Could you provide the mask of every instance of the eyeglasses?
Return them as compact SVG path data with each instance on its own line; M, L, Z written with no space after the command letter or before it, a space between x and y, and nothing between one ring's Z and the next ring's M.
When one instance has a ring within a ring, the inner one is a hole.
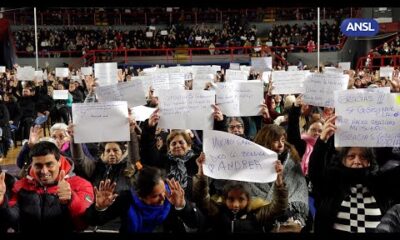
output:
M174 146L179 143L181 145L187 144L185 143L187 142L180 140L182 141L174 141L170 143L173 147Z
M239 125L230 125L227 127L231 130L234 130L235 128L240 129L244 128L243 127L243 125L241 124L237 124Z

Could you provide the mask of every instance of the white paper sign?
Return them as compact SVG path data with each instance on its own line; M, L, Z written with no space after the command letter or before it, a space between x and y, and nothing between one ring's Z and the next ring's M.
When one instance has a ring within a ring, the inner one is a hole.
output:
M118 101L116 102L92 103L72 103L72 110L74 129L74 139L75 143L107 142L130 141L127 101Z
M260 106L263 102L264 99L263 94L263 83L260 81L249 81L245 82L227 82L217 83L216 96L216 102L226 116L255 116L260 115Z
M215 102L215 93L211 91L195 90L176 90L172 91L163 89L158 92L159 101L160 117L158 126L162 128L175 129L183 129L204 130L213 128L213 115L212 117L213 110L212 106Z
M40 69L39 71L35 71L35 78L38 80L43 80L43 73Z
M53 93L53 99L57 100L58 99L63 100L68 99L69 90L68 92L68 90L54 90Z
M57 68L56 67L55 72L56 77L60 77L62 78L69 77L69 69L67 68Z
M180 72L178 73L170 73L169 76L169 89L171 89L180 88L180 89L184 88L185 82L185 73L180 73Z
M146 93L142 86L142 82L133 80L133 81L119 83L117 84L104 86L100 86L96 88L96 93L100 102L117 101L127 101L129 107L133 107L142 105L146 104Z
M272 94L287 94L304 93L304 82L309 73L309 71L276 71L272 72L272 77L273 85Z
M202 37L200 36L196 36L195 39L197 41L201 41L202 39Z
M213 65L211 66L212 72L213 74L214 72L214 74L219 71L221 71L221 66L219 65Z
M35 70L34 68L30 66L25 66L27 67L21 67L17 69L17 80L20 81L33 81L34 79L35 74Z
M94 64L95 76L98 80L97 83L101 86L109 85L118 83L118 73L117 64L116 62L113 62L109 63L96 63Z
M338 67L342 69L343 70L350 70L351 66L351 63L349 62L339 62L338 65Z
M204 87L205 89L207 83L212 82L214 82L214 74L197 74L193 80L193 90L204 90Z
M272 57L252 57L251 60L251 65L254 71L261 72L268 71L272 70Z
M146 37L153 37L153 32L146 32Z
M91 67L81 67L81 71L83 75L92 75L93 73L93 68Z
M250 66L244 65L240 65L240 70L243 71L250 72L252 67Z
M386 77L390 79L391 80L392 80L392 76L394 69L394 67L380 67L380 70L379 71L380 77Z
M229 69L234 70L241 70L240 67L240 63L230 63L230 65Z
M156 27L154 26L149 26L149 29L152 30L156 30Z
M356 93L348 91L337 91L335 94L335 101L337 118L335 124L338 128L335 135L335 146L342 147L352 146L365 147L400 147L400 136L397 130L400 129L400 94L391 94L379 92L364 92Z
M222 179L252 182L265 183L275 181L277 177L275 169L275 163L278 157L276 153L270 150L243 138L235 135L220 131L203 131L203 147L206 158L205 163L203 167L205 175L215 179Z
M272 71L266 71L262 73L262 80L267 83L268 83L270 78L272 74Z
M162 30L161 33L162 36L168 35L168 31L166 30Z
M144 106L138 106L131 108L131 109L135 117L135 120L138 121L144 121L150 117L152 113L156 110L156 108L152 108Z
M230 82L233 81L246 81L248 80L249 72L242 71L238 70L234 70L228 69L225 72L225 80Z
M304 82L304 103L315 106L334 107L334 91L339 90L346 90L348 86L349 79L349 75L345 74L321 73L310 73Z
M6 67L4 66L0 66L0 73L5 73L6 71Z

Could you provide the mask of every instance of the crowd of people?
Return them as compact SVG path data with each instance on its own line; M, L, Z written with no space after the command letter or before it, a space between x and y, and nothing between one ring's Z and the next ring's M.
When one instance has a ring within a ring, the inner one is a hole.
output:
M295 232L335 233L340 232L364 233L381 232L400 232L400 225L392 220L397 218L400 199L398 192L399 162L398 147L376 148L360 147L334 148L334 136L337 129L335 125L335 109L308 105L303 102L302 95L273 95L271 80L264 88L264 104L260 104L260 115L252 117L227 117L218 105L213 105L214 130L227 132L251 141L276 153L277 158L274 164L276 180L270 183L259 183L214 179L206 176L203 171L204 163L209 161L203 151L202 131L186 129L163 129L159 127L160 111L156 109L145 122L137 122L134 115L129 110L129 124L130 142L75 143L76 129L72 122L71 107L73 103L97 102L96 90L97 80L91 75L84 75L77 69L71 69L78 79L70 77L63 78L55 77L54 71L46 68L47 78L30 81L18 81L16 73L18 66L2 74L0 126L2 130L1 149L2 157L6 157L12 139L15 145L21 142L22 146L16 161L21 173L15 176L2 171L0 175L0 232L36 232L42 229L53 232L64 233L88 231L101 232L142 233L156 232L177 233L188 232L192 233L209 232L236 233ZM400 92L400 74L397 68L390 81L367 69L345 71L349 76L349 89L364 88L389 87L392 92ZM135 81L134 76L143 75L142 69L128 69L121 70L117 77L119 82ZM64 100L53 100L53 89L59 90L68 89L69 97ZM159 103L151 88L148 93L146 106L157 108ZM224 68L215 75L214 83L206 84L205 90L212 88L215 82L224 82ZM262 79L262 73L251 70L248 80ZM301 66L302 70L319 71L316 67ZM191 80L187 80L187 90L191 89Z
M258 33L257 27L237 17L227 17L221 28L212 27L202 24L190 27L179 25L173 25L166 29L154 29L150 27L127 31L115 30L110 28L96 29L91 29L79 27L56 29L40 28L38 32L38 46L40 55L47 57L79 57L91 50L114 50L116 55L121 54L126 50L151 49L172 49L181 47L196 48L202 48L202 50L193 51L193 54L231 54L230 47L243 47L243 49L234 49L234 54L253 53L257 47L271 45L275 52L287 58L287 52L310 51L316 51L317 31L316 23L299 25L277 25L267 32L265 38ZM342 37L337 23L330 24L326 22L322 24L321 39L322 51L335 51L339 49ZM34 30L30 28L14 32L16 48L20 57L34 57ZM146 52L146 55L154 55L166 54L161 51ZM140 55L140 52L130 51L127 56ZM314 42L314 47L309 49L309 42Z

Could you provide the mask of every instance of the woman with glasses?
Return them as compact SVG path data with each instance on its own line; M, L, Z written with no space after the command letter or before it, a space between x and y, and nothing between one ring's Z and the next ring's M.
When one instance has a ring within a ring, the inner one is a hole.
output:
M317 139L320 135L322 133L323 121L319 119L312 119L309 123L305 125L305 132L300 133L300 124L299 124L301 112L302 102L302 96L298 96L295 102L292 107L289 111L288 118L287 138L288 142L294 145L301 158L302 158L301 165L302 171L306 177L308 173L308 166L309 158L314 146Z
M159 118L158 109L150 116L150 118L144 122L142 137L140 141L141 147L141 158L143 164L160 168L165 170L168 178L172 179L172 178L176 179L185 191L186 197L190 200L192 182L192 178L198 171L196 160L200 155L192 150L192 140L188 133L183 130L172 130L167 137L166 144L166 148L157 149L156 129L158 124Z

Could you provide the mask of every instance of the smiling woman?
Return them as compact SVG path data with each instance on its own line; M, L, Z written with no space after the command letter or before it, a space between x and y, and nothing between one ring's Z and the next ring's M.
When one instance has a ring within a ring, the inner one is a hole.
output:
M123 191L118 195L115 193L116 183L112 184L110 180L102 181L99 186L95 191L95 203L86 211L86 220L93 225L101 225L119 216L121 220L120 232L127 233L132 233L167 232L185 232L187 228L194 229L199 229L202 218L202 214L184 199L185 192L177 181L165 179L161 170L157 168L145 166L135 178L135 186L129 190Z

